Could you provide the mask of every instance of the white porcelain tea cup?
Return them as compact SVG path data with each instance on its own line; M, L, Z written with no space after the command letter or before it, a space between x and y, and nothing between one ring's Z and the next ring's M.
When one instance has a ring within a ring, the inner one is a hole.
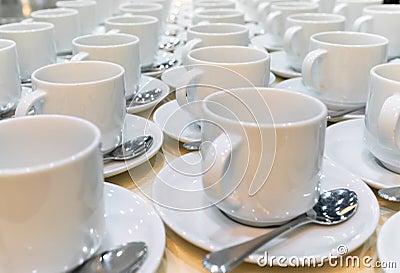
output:
M382 0L337 0L335 6L333 10L333 13L340 14L346 17L346 21L345 30L352 30L352 27L354 22L358 17L362 16L363 9L368 6L371 5L375 5L382 4Z
M269 83L270 71L270 55L266 51L243 46L211 46L195 49L189 52L187 56L187 71L182 74L181 79L176 90L176 98L179 105L181 106L185 105L185 110L187 110L194 120L202 117L202 113L198 103L194 102L203 100L207 95L223 89L257 86L262 87L267 87Z
M20 74L17 56L16 44L14 41L5 39L0 39L0 102L0 120L2 115L6 115L11 111L15 109L18 102L21 96L21 87Z
M193 49L201 47L225 45L248 46L250 41L249 38L249 29L246 25L227 23L211 23L209 24L201 24L192 26L187 29L187 40L186 44L182 47L182 60L185 65L186 61L186 57L189 52Z
M126 111L125 106L124 73L124 68L120 65L108 62L96 61L82 61L78 62L69 62L49 65L38 69L32 75L32 81L33 91L22 98L17 107L15 116L26 116L33 106L36 114L59 114L75 116L86 119L98 126L102 135L102 152L108 152L120 144L122 137L122 130Z
M381 163L389 169L400 174L400 125L399 121L400 111L400 63L388 63L375 66L370 70L369 95L366 108L364 135L364 139L369 150Z
M140 57L142 66L149 66L153 64L159 47L159 41L160 27L159 20L155 17L151 16L139 15L129 15L125 16L124 15L120 16L116 16L112 17L106 19L104 24L107 32L114 29L118 30L122 33L130 34L138 37L140 41Z
M134 3L154 3L161 4L163 7L163 23L169 20L170 13L172 1L173 0L129 0L129 2Z
M301 71L301 67L304 59L309 50L309 41L311 36L316 33L330 31L344 31L345 17L341 15L324 13L300 13L291 15L286 18L286 26L287 28L284 34L283 43L284 50L286 53L288 62L291 67L298 71Z
M138 37L128 34L120 33L108 33L104 34L93 34L77 37L72 41L73 47L73 54L72 61L87 60L96 60L110 62L121 65L125 70L125 96L127 99L133 96L137 92L139 85L141 72L140 71L140 62L139 39Z
M286 18L290 15L298 13L313 13L318 11L318 5L317 3L301 1L293 1L291 2L275 2L271 4L270 8L270 12L267 16L265 26L266 27L265 31L270 34L272 38L271 43L273 43L273 46L283 46L283 38L285 31Z
M312 95L320 99L331 109L343 109L358 106L362 106L366 104L368 92L369 71L373 66L387 62L388 41L385 37L373 34L343 31L335 31L331 32L323 32L312 35L310 39L310 51L305 58L303 62L302 69L303 81Z
M203 116L202 127L202 160L203 172L202 176L204 191L209 200L230 217L239 222L253 226L264 226L281 224L305 212L315 204L319 196L319 185L324 146L327 110L325 105L313 97L280 89L252 87L216 92L206 97L202 105Z
M244 12L239 10L231 9L207 9L203 10L199 9L201 10L195 10L193 13L192 20L192 24L195 25L201 23L229 23L244 24L245 20L244 19Z
M77 10L68 8L52 8L50 9L46 9L34 11L30 15L33 20L37 22L45 22L52 23L54 26L57 53L60 54L70 53L72 50L72 41L75 37L79 36L81 32L80 27L79 14Z
M105 234L103 166L100 145L101 135L99 130L94 124L76 117L57 115L43 115L14 118L0 121L0 188L3 204L0 208L0 234L1 238L0 259L0 271L9 273L32 272L50 273L63 272L78 265L95 253L99 247Z
M56 6L62 8L69 8L77 10L79 14L80 30L80 34L82 35L86 34L90 34L95 31L97 24L97 2L94 0L63 0L56 2Z
M368 6L363 9L363 15L355 20L353 26L353 31L357 31L377 34L385 37L389 39L389 45L388 58L391 59L398 57L400 57L400 35L398 35L398 31L397 27L400 26L400 5L392 4L390 5L372 5Z
M161 4L157 3L153 3L149 2L150 3L142 2L128 2L121 4L118 9L122 13L127 13L133 15L140 15L151 16L156 17L159 21L159 22L162 28L164 23L166 23L164 16L163 6Z
M236 5L235 1L229 0L200 0L198 1L194 1L193 6L194 10L217 9L235 9Z
M17 50L19 67L20 67L20 76L22 81L30 80L32 72L40 67L50 64L56 63L56 48L54 28L53 24L44 22L25 22L23 23L15 23L0 25L0 38L5 39L9 39L15 41Z

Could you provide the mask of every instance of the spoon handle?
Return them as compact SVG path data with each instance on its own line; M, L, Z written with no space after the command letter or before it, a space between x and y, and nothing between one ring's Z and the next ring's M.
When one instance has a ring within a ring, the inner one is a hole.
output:
M240 244L236 245L211 253L207 254L202 261L204 267L211 272L215 273L220 272L227 272L235 267L241 263L242 261L259 248L265 244L278 236L288 232L298 227L313 222L304 214L277 228L267 233L253 239Z

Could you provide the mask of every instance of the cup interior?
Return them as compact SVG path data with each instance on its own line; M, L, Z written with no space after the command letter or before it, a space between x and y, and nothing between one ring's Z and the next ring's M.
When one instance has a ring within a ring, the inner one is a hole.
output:
M308 23L312 23L314 22L319 24L320 23L324 23L343 22L345 21L345 17L341 15L325 13L302 13L298 14L294 14L287 17L287 20L290 21L300 23L304 22Z
M144 24L157 23L158 19L154 17L150 16L138 15L134 15L132 16L119 16L113 17L106 19L106 23L113 25L137 25Z
M3 32L14 33L19 32L23 33L26 32L30 32L41 31L51 29L55 27L50 23L44 22L30 22L28 23L16 23L1 25L0 27L0 31Z
M303 9L316 8L319 6L315 3L302 1L294 1L292 2L275 2L271 4L271 9L282 10L296 10Z
M389 64L384 64L376 66L372 68L371 72L379 77L383 78L390 81L396 82L400 85L400 64L392 63L387 63Z
M313 40L319 42L323 44L332 44L346 46L353 46L351 47L358 46L358 47L365 46L374 46L387 44L388 40L382 36L377 35L368 33L351 32L343 31L338 31L334 32L324 32L315 34L310 38Z
M71 161L80 157L97 147L100 142L100 133L96 127L87 121L73 117L52 115L35 116L18 118L7 120L0 122L0 145L1 149L0 158L0 174L4 174L23 171L26 172L47 168L51 168L68 161Z
M388 4L390 5L384 4L386 5L374 5L368 6L364 8L364 11L368 13L368 12L379 13L385 13L392 14L390 13L398 14L400 11L400 6L397 4Z
M205 34L214 35L233 34L246 32L249 30L246 26L238 24L220 23L216 23L214 24L196 25L189 28L188 32L189 31L195 34L200 34L198 35Z
M46 18L59 17L66 16L77 15L78 13L78 11L74 9L66 8L55 8L51 9L48 9L38 10L31 13L31 16L34 18Z
M132 44L135 44L139 42L139 38L135 36L126 34L118 33L116 34L99 34L83 36L76 38L73 40L73 44L75 44L79 46L90 47L107 47L120 46Z
M14 45L15 47L15 42L11 40L4 39L0 39L0 52L4 50L6 50L12 48Z
M32 76L33 81L36 81L48 84L64 85L89 84L93 84L102 81L106 81L123 75L124 69L119 65L107 62L95 61L83 61L79 62L62 63L50 65L40 68L33 73Z
M225 91L220 91L207 96L204 103L204 109L208 114L220 119L224 119L236 123L240 122L242 124L265 127L275 126L273 127L296 126L326 117L326 106L321 102L313 97L278 89L266 88L240 88L240 89Z
M247 47L237 46L213 46L209 47L206 47L193 50L189 52L188 57L201 62L217 64L238 64L265 61L269 58L269 54L267 52Z
M124 4L120 6L120 10L123 11L129 12L130 11L138 12L153 11L158 11L162 10L162 5L157 3L143 3L137 2L139 3L130 3Z
M238 10L230 9L204 9L206 10L201 10L196 12L197 16L204 17L223 17L238 16L242 14L242 12Z

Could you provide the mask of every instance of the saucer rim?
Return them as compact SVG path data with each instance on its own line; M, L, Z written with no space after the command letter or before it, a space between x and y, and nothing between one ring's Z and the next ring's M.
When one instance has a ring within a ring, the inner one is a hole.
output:
M251 42L254 44L256 44L262 47L271 53L277 51L281 51L283 50L283 46L279 47L270 47L263 43L258 42L256 41L260 39L261 39L270 35L269 33L263 33L265 34L257 35L251 38ZM255 40L256 42L252 42Z
M357 130L357 127L364 123L364 118L358 118L340 122L332 125L328 127L326 131L325 144L325 152L324 156L336 164L350 172L354 175L358 177L367 184L373 188L378 189L387 188L393 186L400 185L400 180L400 175L391 172L378 165L377 163L373 163L382 170L386 170L387 175L392 175L395 179L397 175L398 177L397 179L399 182L398 184L387 184L388 178L385 178L378 179L382 181L375 181L377 180L370 177L366 177L364 173L357 173L353 170L349 170L349 166L344 166L343 162L338 162L331 153L328 145L332 145L332 143L337 142L332 135L336 134L337 136L339 129L347 132L345 135L341 134L341 141L351 138L354 139L358 136L349 133L349 130ZM363 148L368 149L367 148L362 140L362 132L360 132L361 136L359 140ZM343 127L347 129L345 131ZM352 147L354 148L354 144Z
M170 94L170 88L166 83L161 80L160 79L144 75L141 75L139 84L145 83L143 85L139 87L139 92L151 81L155 81L157 86L155 87L158 87L162 89L162 93L158 98L151 102L143 105L129 106L126 107L127 112L130 114L134 114L142 112L149 109L153 107L153 108Z
M288 79L302 77L302 73L291 70L290 69L287 62L285 61L286 62L277 61L277 58L284 58L284 60L288 60L286 58L286 52L282 50L278 50L270 53L271 59L271 65L270 63L271 68L270 68L273 73L283 78ZM275 65L279 63L279 66Z
M142 155L132 159L125 161L113 161L105 162L104 165L103 174L105 178L111 177L119 174L129 170L142 164L146 162L151 158L158 153L159 150L162 146L164 139L163 133L160 127L154 122L142 117L128 113L126 113L123 129L122 139L124 140L124 135L129 135L136 136L140 135L133 132L131 128L126 129L127 125L133 124L135 120L140 122L141 129L143 129L148 125L150 130L157 133L153 135L154 141L152 147L150 147L149 151Z
M379 212L379 205L377 200L371 189L357 177L345 170L339 168L333 164L330 160L324 159L325 164L328 164L332 168L336 168L347 175L351 180L354 186L353 188L358 188L360 192L363 192L362 196L364 197L365 201L372 201L370 202L364 202L369 205L368 211L374 217L367 220L369 224L362 232L363 236L356 238L352 237L353 241L349 241L347 245L346 245L348 253L352 252L362 245L374 232L378 224L380 215ZM198 238L197 240L187 233L184 228L176 226L170 217L166 216L165 211L172 210L158 204L155 204L155 208L158 212L165 225L167 226L185 240L195 246L207 251L215 251L217 249L202 241L202 238ZM249 258L244 261L250 263L256 263L260 254L254 254ZM181 158L193 156L197 152L192 152L179 157ZM250 228L241 225L232 221L231 224L239 226L237 227ZM318 255L320 256L315 256L319 262L325 256ZM153 193L157 182L157 179L153 183ZM212 206L205 209L207 210L211 209L216 210L215 206ZM163 171L162 169L158 175L162 175ZM191 211L191 213L197 213L197 211ZM280 266L280 264L273 264L276 266ZM174 165L172 161L170 165ZM330 188L328 184L326 188ZM261 228L253 228L257 230ZM345 222L341 225L347 224ZM169 166L164 167L168 168Z
M395 226L399 227L400 221L400 210L386 220L382 226L378 234L377 239L377 255L381 261L386 261L386 262L399 260L400 256L399 254L396 260L392 258L394 257L389 254L396 253L396 251L388 251L388 242L390 242L390 245L397 245L393 242L393 238L399 238L388 232ZM398 269L394 268L383 268L384 273L394 273L398 272Z
M157 236L160 240L156 240L158 244L156 245L159 247L152 248L142 266L138 269L137 273L154 273L159 267L161 263L163 255L165 251L166 245L166 234L164 224L158 214L154 207L138 194L125 188L110 182L104 181L104 191L105 195L109 190L114 190L113 194L119 195L124 194L132 196L132 202L134 202L136 208L139 201L141 209L135 212L142 215L146 213L154 216L154 220L153 227L158 230L157 234L153 234L153 236ZM105 196L105 215L107 215L107 204L109 204L109 197ZM106 237L108 233L112 233L117 231L111 231L107 230L107 220L109 221L106 216ZM146 238L141 238L147 245ZM121 214L118 214L118 216L123 217L128 217ZM116 202L118 205L118 200L113 196ZM136 223L129 223L134 227ZM101 244L100 249L103 247ZM149 249L151 247L148 245Z

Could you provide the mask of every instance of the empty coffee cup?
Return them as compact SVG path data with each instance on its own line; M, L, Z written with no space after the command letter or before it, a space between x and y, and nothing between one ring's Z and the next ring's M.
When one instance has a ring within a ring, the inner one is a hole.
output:
M370 5L375 5L382 4L382 0L337 0L335 6L333 10L333 13L340 14L346 17L345 31L346 30L352 30L352 27L355 20L362 15L362 12L364 8Z
M77 10L79 15L80 29L80 34L85 35L83 34L88 34L92 33L95 29L97 25L97 20L96 16L97 12L97 2L93 0L65 0L61 1L57 1L55 6L62 8L69 8Z
M195 10L192 17L192 24L195 25L201 23L229 23L244 24L244 14L242 11L233 9L207 9L203 10L199 9L201 10Z

